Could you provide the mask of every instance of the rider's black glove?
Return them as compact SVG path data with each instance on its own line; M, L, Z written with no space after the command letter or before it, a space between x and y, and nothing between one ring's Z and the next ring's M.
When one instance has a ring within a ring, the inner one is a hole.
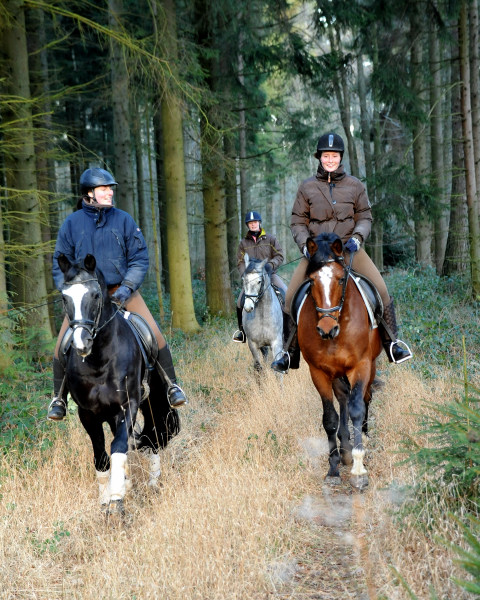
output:
M120 285L116 291L112 294L112 300L122 306L123 306L130 297L133 292L132 289L125 285Z

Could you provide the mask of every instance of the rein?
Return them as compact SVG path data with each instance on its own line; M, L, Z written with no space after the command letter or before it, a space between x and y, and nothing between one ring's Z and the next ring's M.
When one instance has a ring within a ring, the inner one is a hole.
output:
M316 311L321 314L320 320L326 317L329 317L338 322L344 304L346 292L346 287L350 276L353 259L353 252L350 255L350 261L348 265L349 266L345 265L345 261L344 256L340 256L338 260L332 259L327 260L324 264L335 262L341 262L344 270L344 275L342 287L342 293L340 303L336 306L328 309L315 306ZM333 315L334 312L338 312L337 316Z

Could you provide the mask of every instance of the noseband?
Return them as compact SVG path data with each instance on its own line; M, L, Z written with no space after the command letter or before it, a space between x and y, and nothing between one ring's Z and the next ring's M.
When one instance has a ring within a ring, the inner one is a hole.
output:
M324 318L329 317L338 322L345 300L346 288L350 274L353 258L353 253L351 253L350 258L350 262L348 266L345 263L344 256L339 256L338 259L330 259L324 262L321 268L326 264L335 262L342 263L342 265L344 272L342 288L342 293L341 297L340 302L337 306L330 308L321 308L315 305L316 311L321 314L319 321ZM332 314L338 312L337 316Z

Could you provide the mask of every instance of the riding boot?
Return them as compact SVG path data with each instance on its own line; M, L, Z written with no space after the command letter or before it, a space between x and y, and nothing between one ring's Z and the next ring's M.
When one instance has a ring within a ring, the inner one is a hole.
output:
M384 308L383 318L379 321L379 331L383 346L389 361L398 364L412 358L413 355L406 343L398 339L398 329L396 321L395 311L393 298L391 298L391 302L386 306Z
M166 382L167 390L167 395L171 408L177 408L188 403L188 401L184 392L176 382L176 376L171 353L168 344L158 351L157 359L160 365L171 382Z
M297 326L287 313L283 313L284 319L284 354L279 359L272 362L271 367L274 371L281 373L287 373L289 369L298 369L300 362L300 349L298 343L297 330Z
M47 420L59 421L62 420L66 416L67 408L67 390L64 383L65 371L58 358L54 357L53 360L53 381L54 385L53 398L48 407ZM63 383L63 391L61 389Z
M232 340L235 342L241 343L245 343L246 341L246 336L245 332L243 328L242 317L243 309L238 307L236 307L237 315L238 329L233 335Z

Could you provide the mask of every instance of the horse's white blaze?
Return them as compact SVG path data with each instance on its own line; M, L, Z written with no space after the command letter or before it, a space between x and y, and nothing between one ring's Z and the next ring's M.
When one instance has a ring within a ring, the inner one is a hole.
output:
M325 293L326 304L330 307L331 305L330 297L332 281L333 281L333 270L331 266L327 266L322 268L319 272L319 278L322 285L324 289Z
M149 477L148 486L152 487L156 487L161 474L160 461L160 456L152 452L149 457L150 466L149 473Z
M353 464L351 472L352 475L363 475L367 473L367 472L363 464L363 460L365 453L363 449L361 450L357 448L352 450Z
M119 500L124 498L126 491L126 467L127 455L124 453L113 453L111 456L111 465L110 488L110 500Z
M110 499L110 491L109 487L110 477L110 471L102 472L96 471L97 480L99 489L99 494L100 504L103 505L108 504Z
M81 283L71 285L68 289L62 291L63 295L68 296L72 299L74 308L74 313L73 320L82 320L81 306L82 300L84 296L88 291L88 287Z

